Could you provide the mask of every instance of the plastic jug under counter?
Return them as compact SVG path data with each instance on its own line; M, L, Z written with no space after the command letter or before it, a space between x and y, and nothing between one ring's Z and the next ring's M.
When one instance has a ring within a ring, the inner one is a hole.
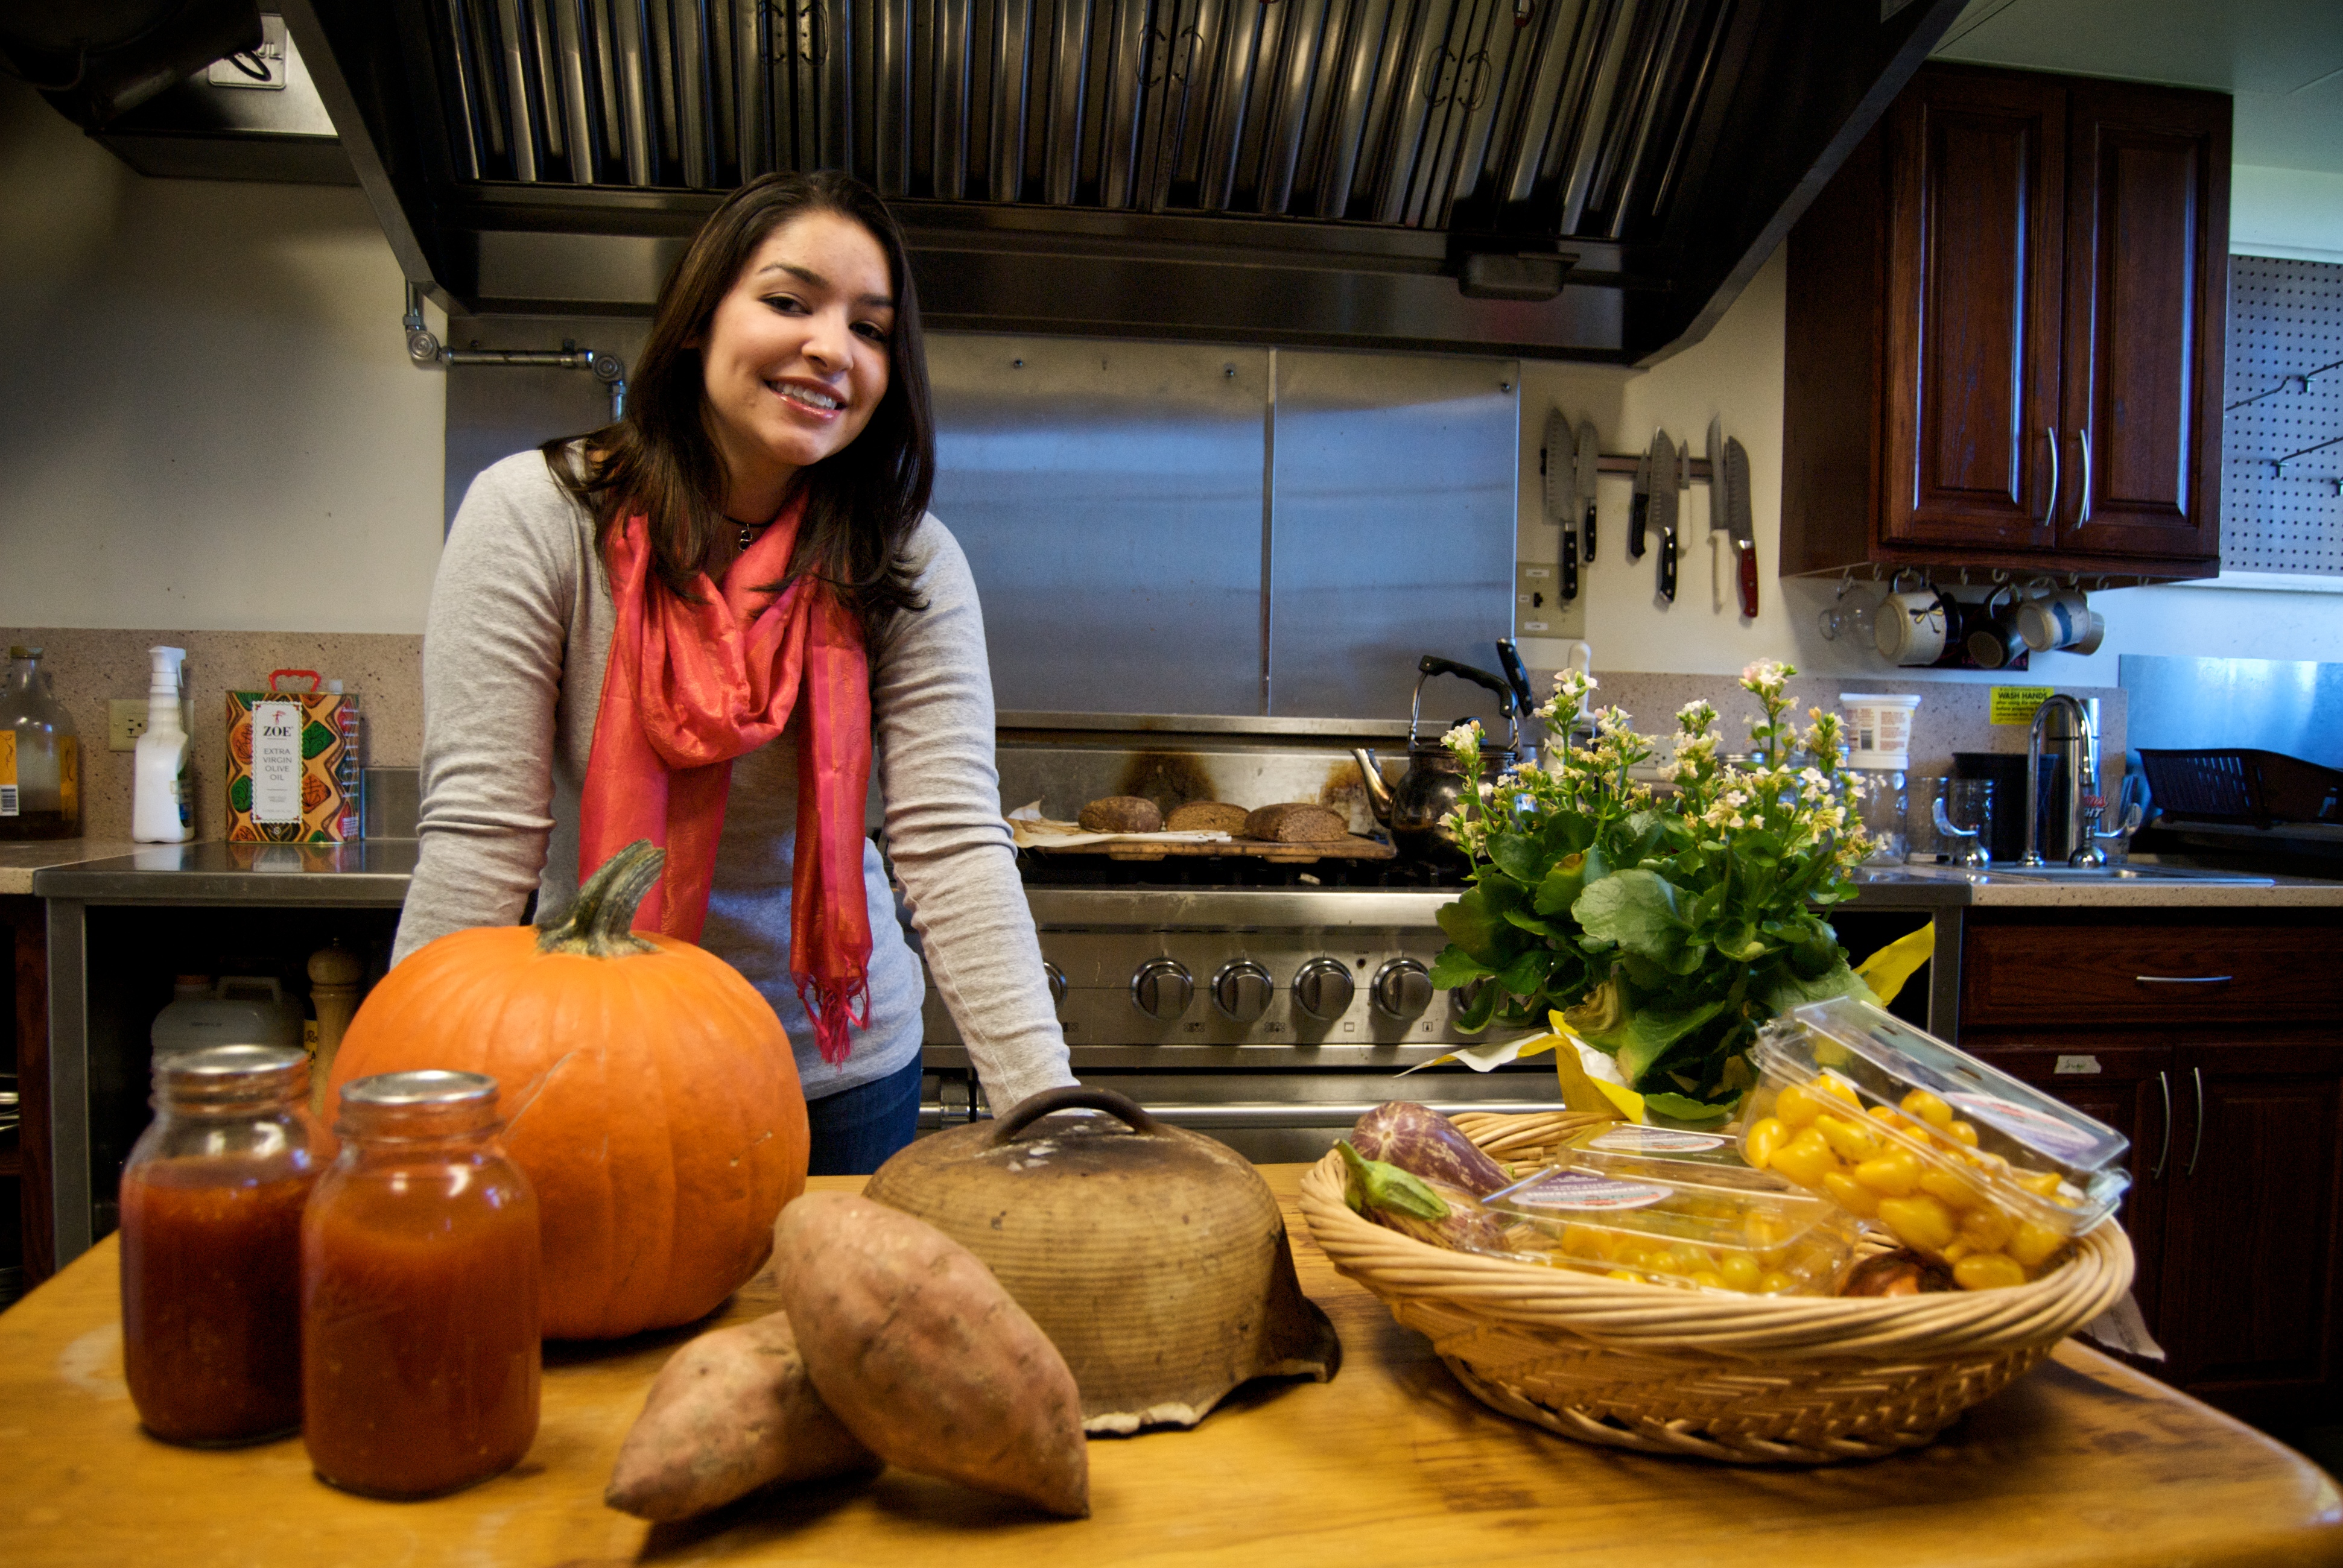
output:
M215 983L209 975L181 975L175 983L174 1000L158 1012L149 1033L155 1057L219 1045L247 1044L305 1049L305 1010L299 1000L286 996L279 981L272 977L222 977Z

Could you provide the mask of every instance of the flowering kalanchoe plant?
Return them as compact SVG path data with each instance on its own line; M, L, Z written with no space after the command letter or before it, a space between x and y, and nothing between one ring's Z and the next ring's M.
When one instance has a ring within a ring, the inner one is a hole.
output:
M1559 763L1553 772L1521 767L1484 780L1477 724L1462 726L1445 738L1472 784L1446 823L1474 864L1472 888L1437 916L1451 941L1432 971L1435 987L1480 986L1463 1020L1466 1028L1543 1026L1552 1008L1584 1040L1614 1056L1626 1080L1658 1114L1695 1122L1723 1121L1755 1080L1746 1054L1760 1024L1788 1006L1864 990L1824 913L1853 892L1851 870L1870 850L1853 804L1854 779L1841 769L1839 718L1815 709L1802 735L1787 718L1789 666L1765 659L1745 668L1739 684L1764 710L1750 727L1754 766L1721 761L1715 706L1697 700L1678 711L1674 757L1658 769L1674 791L1662 794L1629 777L1655 750L1618 709L1588 709L1594 678L1564 670L1540 715ZM1583 717L1594 726L1590 741L1568 743Z

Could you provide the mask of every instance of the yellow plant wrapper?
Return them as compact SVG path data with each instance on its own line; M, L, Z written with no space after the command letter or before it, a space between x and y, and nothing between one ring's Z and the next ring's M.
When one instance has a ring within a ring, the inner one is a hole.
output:
M1869 987L1882 1008L1889 1005L1913 974L1934 956L1935 934L1933 920L1873 953L1855 968L1854 973Z

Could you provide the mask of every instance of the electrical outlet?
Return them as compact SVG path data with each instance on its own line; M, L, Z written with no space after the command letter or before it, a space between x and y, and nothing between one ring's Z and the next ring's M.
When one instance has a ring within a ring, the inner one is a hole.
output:
M142 698L108 699L108 749L119 752L135 750L136 739L146 730L147 724L147 700Z
M1560 570L1555 565L1517 564L1515 631L1516 638L1577 639L1584 636L1584 594L1585 578L1582 571L1580 598L1564 601L1560 595Z

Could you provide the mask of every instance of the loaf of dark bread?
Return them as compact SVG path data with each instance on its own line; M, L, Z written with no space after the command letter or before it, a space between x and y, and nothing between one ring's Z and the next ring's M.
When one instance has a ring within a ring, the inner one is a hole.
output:
M1166 820L1165 827L1173 831L1217 831L1235 835L1244 832L1249 815L1245 808L1225 802L1199 800L1187 802L1176 808Z
M1140 833L1161 831L1163 825L1161 810L1152 801L1141 797L1117 796L1093 800L1081 809L1077 823L1082 829L1103 833Z
M1343 839L1349 831L1343 818L1327 808L1303 801L1262 807L1248 815L1242 830L1247 838L1278 843L1308 843Z

